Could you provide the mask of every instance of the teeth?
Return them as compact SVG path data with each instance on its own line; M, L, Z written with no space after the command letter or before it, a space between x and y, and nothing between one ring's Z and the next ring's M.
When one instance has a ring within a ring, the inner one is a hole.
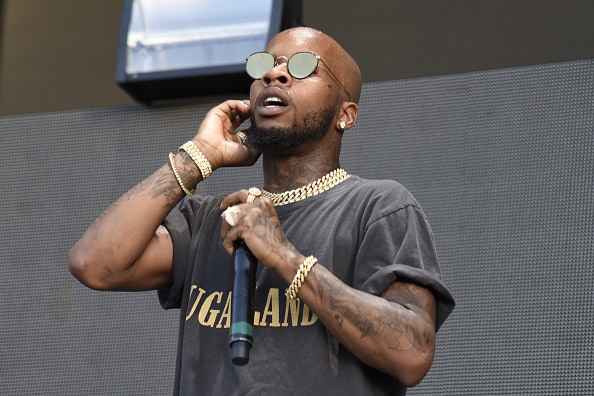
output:
M267 106L280 106L284 105L284 103L280 98L276 97L267 97L264 101L264 105Z

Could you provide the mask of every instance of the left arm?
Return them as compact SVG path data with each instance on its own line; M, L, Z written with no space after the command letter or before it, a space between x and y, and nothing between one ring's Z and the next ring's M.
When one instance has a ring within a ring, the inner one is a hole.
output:
M436 302L432 293L426 288L410 283L396 281L377 296L355 289L345 284L322 265L314 265L299 291L298 296L318 317L326 327L342 344L367 365L390 375L409 387L418 384L429 370L433 361L435 346L436 320ZM241 214L233 228L224 221L221 231L224 247L232 255L234 240L243 239L254 255L266 266L278 272L289 285L305 257L287 240L271 201L262 197L252 203L246 204L247 191L243 190L225 197L221 206L222 211L231 205L238 205Z
M432 365L435 349L435 319L436 305L434 295L427 289L411 283L395 282L386 289L381 296L375 296L349 287L321 265L316 265L311 270L299 292L299 298L311 308L326 327L339 339L341 343L366 364L392 376L406 386L413 386L419 383Z

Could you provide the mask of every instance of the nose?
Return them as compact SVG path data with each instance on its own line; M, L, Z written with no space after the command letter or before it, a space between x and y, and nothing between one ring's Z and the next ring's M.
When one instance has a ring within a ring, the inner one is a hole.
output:
M287 58L284 56L280 56L276 58L274 67L266 72L261 78L262 82L266 85L270 85L275 82L285 85L291 81L291 77L288 72L287 65Z

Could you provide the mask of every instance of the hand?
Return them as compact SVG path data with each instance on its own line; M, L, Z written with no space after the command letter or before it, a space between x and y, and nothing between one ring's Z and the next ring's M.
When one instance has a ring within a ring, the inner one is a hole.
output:
M260 154L258 150L252 149L244 146L235 132L242 122L249 118L250 112L250 108L249 101L228 100L211 109L206 115L202 122L196 135L193 139L194 143L198 146L209 161L213 170L225 166L251 166L256 162Z
M224 198L220 208L224 211L232 206L236 207L238 211L235 224L232 226L222 218L221 236L224 248L229 254L233 254L233 245L236 240L242 239L257 259L264 265L279 272L286 279L292 279L295 269L304 258L295 248L285 236L274 206L270 200L262 196L258 197L250 203L247 202L248 190L242 190L231 194Z

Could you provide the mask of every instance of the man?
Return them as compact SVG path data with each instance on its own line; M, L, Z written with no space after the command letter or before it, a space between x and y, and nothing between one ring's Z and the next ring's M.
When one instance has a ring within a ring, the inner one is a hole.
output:
M246 69L253 78L249 101L229 100L208 111L195 137L187 143L164 166L119 199L91 225L69 254L69 269L88 287L104 290L158 290L161 303L165 308L181 307L180 330L175 392L180 394L329 395L400 395L423 379L434 359L435 333L455 304L442 282L431 231L421 208L409 192L396 182L363 180L340 169L339 158L342 134L356 123L362 81L357 64L331 37L311 28L296 28L281 32L270 42L266 52L249 56ZM232 365L228 345L234 242L242 239L258 261L254 325L254 344L248 365ZM178 206L184 195L192 194L196 185L221 166L251 166L262 154L264 189L242 189L223 198L191 196ZM234 132L249 117L252 126L243 132Z

